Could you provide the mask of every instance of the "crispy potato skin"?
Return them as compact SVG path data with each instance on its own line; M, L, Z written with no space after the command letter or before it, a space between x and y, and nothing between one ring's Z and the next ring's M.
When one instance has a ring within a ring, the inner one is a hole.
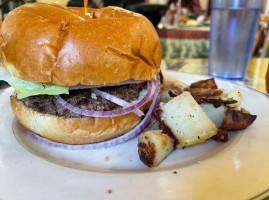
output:
M216 135L215 135L211 138L214 139L216 141L223 142L227 142L229 138L228 136L228 132L225 130L219 129Z
M159 123L159 128L166 134L173 139L174 139L174 143L176 147L179 143L180 145L180 142L174 135L169 127L165 124L161 118L161 115L162 111L159 107L155 112L155 116Z
M210 138L218 132L216 126L199 104L198 104L190 93L191 92L183 92L182 94L174 98L170 101L163 105L155 112L157 119L160 123L160 127L163 131L165 133L175 140L176 148L183 148L199 143L203 142Z
M138 152L140 159L143 163L149 167L153 167L159 165L174 149L174 140L170 138L167 134L163 134L161 130L151 130L149 131L143 132L140 136L138 142Z
M208 79L195 82L190 85L190 88L205 88L218 89L218 87L214 79L215 78L212 78Z
M227 93L226 100L233 99L235 102L236 100L236 103L228 104L227 105L228 108L236 109L237 108L240 106L243 99L240 89L237 87ZM225 99L226 98L222 99L225 100Z
M188 85L176 79L170 78L164 78L162 83L161 94L160 101L163 102L167 102L173 98L174 97L181 94L184 91L188 91L189 89Z
M241 112L241 111L231 109L227 109L225 113L223 122L221 126L221 129L223 129L227 131L231 131L240 130L247 128L249 126L256 120L257 116Z
M197 102L198 101L202 98L209 99L219 98L219 97L223 92L223 90L221 89L202 88L191 88L190 90L191 94Z
M153 167L154 165L154 159L156 156L156 151L155 144L151 142L146 143L148 144L141 142L139 142L138 145L138 151L140 158L141 161L146 165L150 167Z

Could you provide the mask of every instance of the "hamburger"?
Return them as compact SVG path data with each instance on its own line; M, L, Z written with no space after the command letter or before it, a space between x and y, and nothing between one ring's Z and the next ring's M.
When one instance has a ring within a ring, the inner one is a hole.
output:
M88 9L86 15L83 8L64 7L56 4L30 3L19 7L9 13L3 22L0 31L0 54L2 62L0 79L7 81L15 90L15 94L10 97L12 110L20 123L29 130L39 136L56 142L70 144L84 144L99 143L103 141L114 141L105 146L113 145L122 142L139 133L149 121L157 106L160 91L158 75L160 71L161 53L161 48L158 36L151 22L143 16L117 7L107 7L99 9Z

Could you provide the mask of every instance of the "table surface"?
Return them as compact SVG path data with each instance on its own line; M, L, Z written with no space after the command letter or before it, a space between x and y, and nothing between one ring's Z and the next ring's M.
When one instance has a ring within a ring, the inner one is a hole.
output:
M248 68L247 73L244 80L242 81L235 81L238 83L257 90L261 92L266 93L265 84L265 76L266 72L269 62L269 58L251 58L249 64ZM195 73L196 74L207 75L208 73L208 59L184 59L180 60L176 59L168 59L164 60L164 62L166 69L171 69L171 66L176 63L180 62L185 63L183 66L181 65L180 69L175 69L181 72Z

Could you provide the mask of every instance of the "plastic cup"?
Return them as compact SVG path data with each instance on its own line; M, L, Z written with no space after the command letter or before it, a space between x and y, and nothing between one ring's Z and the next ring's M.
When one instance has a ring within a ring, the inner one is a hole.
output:
M249 61L257 28L263 0L211 0L211 14L210 37L209 60L209 67L208 71L209 75L234 80L240 80L244 79Z

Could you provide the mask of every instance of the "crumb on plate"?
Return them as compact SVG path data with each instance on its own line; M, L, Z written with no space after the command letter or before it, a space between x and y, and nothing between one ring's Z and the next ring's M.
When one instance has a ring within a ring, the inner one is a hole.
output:
M109 156L106 156L105 159L105 161L109 161Z

